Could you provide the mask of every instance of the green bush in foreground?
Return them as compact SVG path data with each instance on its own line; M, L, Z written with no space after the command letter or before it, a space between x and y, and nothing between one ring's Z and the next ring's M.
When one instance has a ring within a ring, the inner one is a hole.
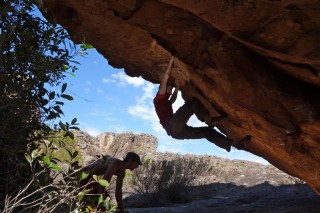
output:
M116 206L110 205L110 198L101 196L93 196L87 195L89 191L83 187L79 187L80 180L86 178L88 174L82 172L79 163L79 152L74 150L74 147L70 150L59 145L72 141L75 142L69 136L63 137L61 136L73 134L69 132L60 131L59 133L55 132L52 136L56 135L55 140L59 140L60 144L56 145L49 141L44 147L41 143L37 149L32 150L30 154L26 153L25 157L30 166L30 169L32 173L32 178L27 184L21 185L21 188L18 192L6 197L3 211L4 213L17 212L92 212L102 207L107 210L114 210ZM69 156L65 159L57 159L52 156L53 151L60 148L64 148L67 152ZM107 182L99 177L95 176L93 181L95 181L104 186L108 186ZM63 168L59 165L66 163L69 168Z
M51 212L44 209L54 209L58 204L59 195L66 195L70 193L76 193L72 187L76 185L76 178L75 174L62 171L59 165L59 160L68 159L69 168L77 170L79 153L67 146L70 141L65 141L66 146L54 144L52 136L54 123L63 114L62 107L65 101L69 101L73 99L67 92L67 84L63 82L66 75L74 75L78 62L73 59L78 55L83 55L85 50L92 47L86 44L82 45L80 49L72 42L66 30L57 24L48 22L36 14L37 7L41 1L35 0L2 0L0 4L0 124L0 212L36 212L41 209L45 212ZM64 133L56 140L63 141L67 138L73 139L73 135L69 130L76 129L77 120L73 119L70 124L59 122L58 127ZM54 152L56 148L66 149L60 153Z

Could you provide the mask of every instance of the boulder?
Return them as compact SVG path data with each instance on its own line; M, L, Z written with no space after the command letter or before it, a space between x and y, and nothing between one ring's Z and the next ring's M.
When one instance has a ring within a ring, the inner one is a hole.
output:
M238 140L247 135L253 135L252 141L246 145L245 150L265 159L278 168L289 174L304 180L320 195L320 122L319 118L320 104L320 50L320 5L318 0L287 0L275 1L263 0L259 1L245 0L212 0L194 1L172 0L149 1L133 0L88 0L84 1L72 0L44 0L44 16L51 20L55 20L69 31L74 41L79 43L84 41L93 45L108 61L114 68L124 68L128 75L134 77L141 76L152 83L159 83L162 75L172 55L176 56L171 81L180 80L182 96L186 100L196 97L201 101L213 117L225 112L228 117L216 126L232 140Z

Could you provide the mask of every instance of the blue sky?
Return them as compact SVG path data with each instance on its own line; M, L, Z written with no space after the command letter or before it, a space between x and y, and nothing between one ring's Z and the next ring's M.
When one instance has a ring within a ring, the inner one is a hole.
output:
M240 159L254 161L267 164L267 161L250 153L233 149L229 153L204 139L202 140L176 140L168 136L161 126L156 115L153 104L153 99L159 86L146 81L141 78L133 78L126 75L123 69L116 69L108 65L107 60L94 49L90 49L87 56L76 58L81 64L75 74L75 76L68 75L66 81L68 84L67 92L74 97L74 101L66 101L62 109L65 115L60 120L70 122L75 116L78 120L79 128L93 136L97 135L104 132L112 132L116 133L131 132L135 134L145 133L155 135L158 139L158 152L170 152L184 154L186 153L200 155L208 154L231 159ZM189 121L188 125L197 126L205 125L199 121L193 116ZM180 107L184 102L180 95L174 105L174 111Z

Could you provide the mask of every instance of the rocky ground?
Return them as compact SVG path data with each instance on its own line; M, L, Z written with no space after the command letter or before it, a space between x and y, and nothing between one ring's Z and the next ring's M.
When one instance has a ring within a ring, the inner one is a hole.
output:
M192 202L180 204L167 203L159 207L150 207L151 203L144 198L136 195L128 196L124 201L130 213L188 213L192 213L196 212L200 213L217 213L254 212L284 212L289 213L314 212L320 212L320 197L313 192L310 187L301 181L286 174L272 166L240 161L219 160L226 162L225 166L230 167L235 164L238 169L242 170L242 175L238 172L228 176L224 175L204 178L210 183L195 186L185 190L186 199ZM136 205L143 208L135 208Z
M168 206L163 207L141 208L137 208L127 209L131 213L169 213L188 212L214 213L222 212L220 213L251 212L279 212L294 213L311 212L313 213L320 212L320 197L315 194L307 185L303 184L275 186L267 182L265 183L249 187L233 184L215 183L199 187L195 189L203 192L204 199L184 204L168 204ZM194 193L194 191L192 190L185 193Z

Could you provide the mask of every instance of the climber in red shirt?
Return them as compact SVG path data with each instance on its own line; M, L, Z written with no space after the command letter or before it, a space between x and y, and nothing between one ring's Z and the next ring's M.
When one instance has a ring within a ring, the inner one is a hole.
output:
M170 76L174 61L174 57L172 57L166 70L162 78L159 88L158 92L154 100L154 104L156 112L159 118L161 124L166 131L168 135L176 139L200 139L205 138L209 141L222 148L229 152L231 149L231 144L239 148L243 147L243 144L247 142L251 139L251 136L248 136L243 139L235 144L234 145L233 141L209 126L203 127L193 127L186 125L189 119L194 113L199 120L204 122L207 117L211 119L206 123L217 122L225 117L224 115L217 117L210 118L209 113L198 99L194 97L189 100L174 113L173 112L172 105L176 100L180 85L178 80L175 81L175 89L172 94L173 85L168 82Z

